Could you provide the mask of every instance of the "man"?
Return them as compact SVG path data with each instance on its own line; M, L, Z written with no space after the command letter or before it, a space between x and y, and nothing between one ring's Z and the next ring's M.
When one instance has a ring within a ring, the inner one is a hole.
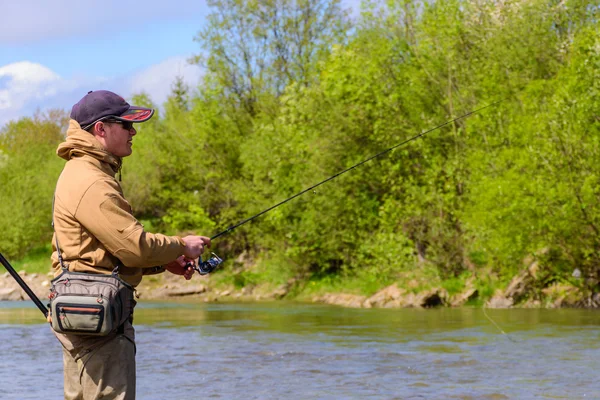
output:
M133 123L145 122L153 116L155 110L130 106L123 98L109 91L91 91L72 107L66 140L57 148L57 154L67 161L56 186L53 214L55 232L52 260L56 277L61 273L58 250L62 256L62 265L70 271L109 274L118 266L119 277L134 287L140 283L142 276L167 271L190 280L195 270L185 265L199 257L210 243L210 238L202 236L177 237L146 232L141 224L134 218L130 207L115 176L122 166L122 158L132 154L132 140L136 133ZM63 347L65 399L135 399L135 338L131 318L114 333L107 336L88 336L55 333Z

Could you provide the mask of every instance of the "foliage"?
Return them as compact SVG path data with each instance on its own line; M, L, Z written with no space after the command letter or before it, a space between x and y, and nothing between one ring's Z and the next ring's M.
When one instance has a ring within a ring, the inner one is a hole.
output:
M37 115L33 118L26 118L7 124L0 132L0 152L3 156L0 168L0 186L2 190L0 205L0 248L7 256L23 256L28 250L41 246L51 240L52 201L55 183L60 173L62 163L58 157L50 157L63 138L62 132L65 125L65 114L53 111L45 115Z
M542 268L537 290L554 282L572 282L591 293L598 290L600 255L600 37L597 31L599 4L578 0L550 2L540 0L503 2L451 0L426 1L364 1L361 15L353 22L337 0L268 1L211 0L212 13L207 27L196 36L202 52L191 61L206 68L203 79L193 92L178 78L163 113L140 127L133 156L124 161L123 186L139 217L148 228L174 234L192 231L213 235L359 162L431 128L496 101L502 101L468 118L462 118L370 161L214 241L218 251L229 260L246 253L253 262L228 262L234 286L256 285L261 279L279 283L292 278L304 280L306 289L362 282L359 291L369 293L408 276L436 277L450 292L459 292L468 278L476 277L478 289L486 297L526 266L522 261L532 256ZM10 255L21 255L49 238L48 213L52 190L61 163L50 155L58 142L62 119L24 118L2 128L0 181L5 189L0 207L3 232L0 247ZM151 106L149 96L141 94L134 100ZM577 267L586 279L574 280L572 272Z

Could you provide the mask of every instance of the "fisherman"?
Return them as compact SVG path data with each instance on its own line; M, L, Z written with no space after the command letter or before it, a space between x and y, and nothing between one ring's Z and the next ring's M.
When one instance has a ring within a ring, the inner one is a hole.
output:
M122 167L122 159L132 154L132 139L137 134L133 124L148 121L154 114L154 109L132 106L121 97L109 91L89 91L72 109L66 139L57 149L57 155L67 161L57 183L54 199L53 218L55 232L53 243L52 266L56 276L60 275L64 268L71 272L98 274L110 274L117 268L118 276L134 288L140 283L142 276L166 272L181 275L186 279L192 278L195 261L210 244L210 238L203 236L190 236L182 237L150 233L135 218L116 177ZM135 344L132 301L131 316L114 332L106 336L96 336L55 333L63 347L64 375L64 399L134 399L136 385Z

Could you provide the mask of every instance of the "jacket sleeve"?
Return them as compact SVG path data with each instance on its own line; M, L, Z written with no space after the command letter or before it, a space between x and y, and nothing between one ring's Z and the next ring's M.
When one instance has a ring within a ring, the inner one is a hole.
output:
M184 253L185 244L180 237L146 232L143 227L132 214L130 205L109 181L96 181L86 192L77 208L76 217L85 228L112 254L128 267L148 268L169 263Z

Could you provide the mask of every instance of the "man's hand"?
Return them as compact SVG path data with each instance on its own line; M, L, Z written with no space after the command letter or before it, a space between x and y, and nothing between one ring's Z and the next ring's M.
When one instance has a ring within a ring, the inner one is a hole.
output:
M184 255L190 259L197 259L204 251L205 246L210 248L211 242L210 237L200 236L194 236L190 235L183 238L185 244Z
M175 260L164 266L166 270L173 274L178 275L183 275L186 280L190 280L194 274L194 270L192 266L186 267L189 262L191 265L195 265L195 260L188 258L185 256L181 256Z

